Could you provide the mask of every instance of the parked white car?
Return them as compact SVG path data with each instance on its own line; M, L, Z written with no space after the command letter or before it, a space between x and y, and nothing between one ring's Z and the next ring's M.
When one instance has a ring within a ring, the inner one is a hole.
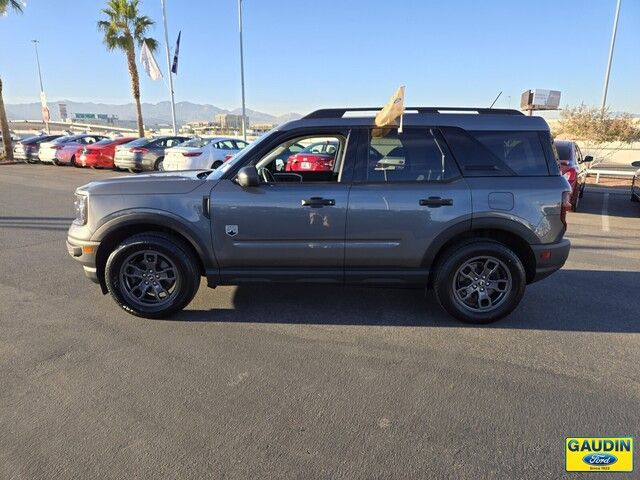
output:
M165 156L163 164L164 171L173 170L185 170L217 168L249 144L243 140L225 137L205 138L201 138L197 137L184 143L179 146L165 150Z

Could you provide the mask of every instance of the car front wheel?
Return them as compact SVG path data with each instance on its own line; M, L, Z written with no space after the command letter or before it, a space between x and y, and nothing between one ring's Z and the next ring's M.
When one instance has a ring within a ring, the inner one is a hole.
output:
M517 307L524 293L526 281L526 275L521 261L514 252L502 244L489 240L479 240L457 245L455 249L451 249L437 269L433 285L438 302L450 314L458 319L468 323L480 324L493 322L509 314Z
M187 245L168 235L160 233L147 233L133 236L123 241L108 257L105 270L105 278L108 290L118 305L130 314L148 318L161 318L166 317L184 308L193 298L199 286L199 273L196 260Z

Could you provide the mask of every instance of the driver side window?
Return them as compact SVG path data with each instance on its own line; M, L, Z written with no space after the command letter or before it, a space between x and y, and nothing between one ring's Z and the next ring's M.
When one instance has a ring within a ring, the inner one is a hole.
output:
M340 180L341 171L344 161L346 146L346 138L341 135L330 135L324 136L314 135L291 139L279 145L257 162L256 166L262 179L268 179L268 183L278 183L285 182L298 183L321 182L336 182Z

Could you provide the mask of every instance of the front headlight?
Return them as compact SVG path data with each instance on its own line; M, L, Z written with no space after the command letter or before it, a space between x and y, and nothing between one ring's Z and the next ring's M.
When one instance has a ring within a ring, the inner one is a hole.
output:
M77 225L85 225L87 221L87 203L88 199L87 195L76 193L74 203L75 218L73 223Z

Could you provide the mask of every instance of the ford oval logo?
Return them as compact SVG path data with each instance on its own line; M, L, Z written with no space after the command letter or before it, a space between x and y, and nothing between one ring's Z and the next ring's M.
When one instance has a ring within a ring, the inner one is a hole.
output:
M614 455L606 453L591 453L583 457L583 462L589 465L597 465L606 466L611 465L617 462L617 457Z

